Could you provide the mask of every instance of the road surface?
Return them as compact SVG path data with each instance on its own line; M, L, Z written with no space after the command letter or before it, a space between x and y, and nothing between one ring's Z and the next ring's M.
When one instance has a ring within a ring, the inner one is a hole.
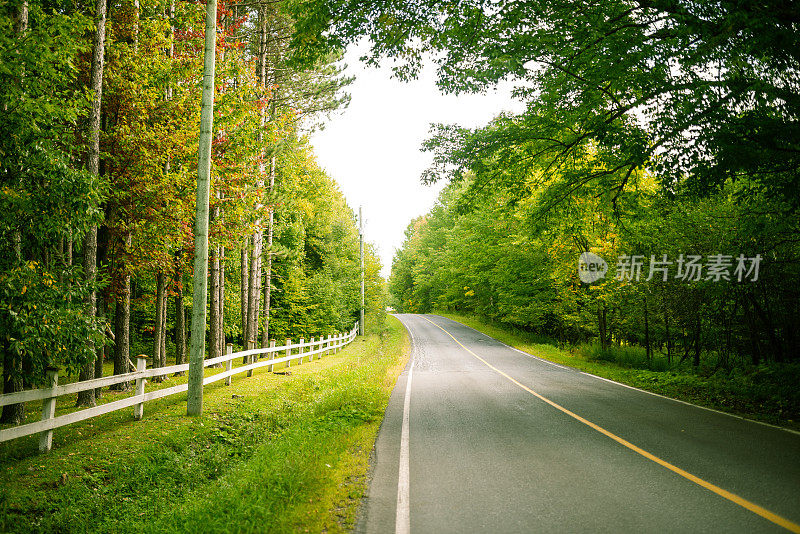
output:
M370 486L356 531L373 533L690 532L800 532L800 434L660 397L532 357L449 319L434 315L397 315L412 335L412 354L408 365L396 384L375 446Z

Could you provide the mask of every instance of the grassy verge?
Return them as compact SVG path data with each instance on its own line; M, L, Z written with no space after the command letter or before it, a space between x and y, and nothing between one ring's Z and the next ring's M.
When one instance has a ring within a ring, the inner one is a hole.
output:
M695 370L688 366L668 368L658 364L659 370L641 369L608 361L585 346L580 350L560 348L538 336L500 326L480 318L441 311L436 313L460 322L507 344L544 359L652 392L750 418L799 430L800 424L800 365L776 365L711 372L707 369Z
M0 449L0 532L347 532L354 524L357 505L365 489L368 459L391 389L408 356L406 332L396 319L389 318L387 329L358 340L339 353L277 373L267 373L262 367L251 378L235 377L232 386L217 384L205 388L203 418L185 418L185 393L146 404L144 420L135 423L127 410L56 430L53 451L43 456L33 454L36 442L3 444Z

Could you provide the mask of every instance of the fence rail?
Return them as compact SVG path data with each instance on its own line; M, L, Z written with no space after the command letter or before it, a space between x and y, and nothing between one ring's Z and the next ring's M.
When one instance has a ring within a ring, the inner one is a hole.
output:
M189 384L182 384L145 393L146 379L188 371L189 364L176 365L147 369L147 356L141 355L137 357L136 371L128 373L67 384L58 386L58 368L47 368L48 387L0 395L0 407L11 404L42 400L42 416L40 421L0 430L0 443L39 432L40 436L39 451L49 451L52 445L52 434L54 429L94 417L133 406L135 420L142 419L145 402L186 391ZM300 339L298 343L292 343L289 338L284 345L278 346L272 340L270 347L232 352L232 345L228 344L226 355L204 360L204 368L225 363L225 370L206 377L202 380L204 386L224 379L229 386L232 375L247 372L250 377L253 370L266 366L271 373L275 364L285 363L290 367L295 360L299 364L331 352L336 352L353 341L359 331L357 325L350 332L309 340ZM58 397L117 384L135 382L134 394L130 397L110 402L97 406L54 417L56 401ZM242 357L244 364L233 369L232 361ZM260 362L264 355L273 357Z

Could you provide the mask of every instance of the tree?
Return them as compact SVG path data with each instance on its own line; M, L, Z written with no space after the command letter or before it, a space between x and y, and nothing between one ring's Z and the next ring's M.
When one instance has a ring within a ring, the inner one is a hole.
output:
M100 128L106 23L106 0L97 0L96 4L95 25L95 31L92 56L90 88L93 96L91 111L87 126L87 138L89 142L87 162L87 171L94 176L99 176L100 150ZM87 282L90 289L86 298L86 312L89 317L94 317L97 313L95 285L97 274L97 225L92 225L84 238L84 270L86 274ZM78 406L95 406L95 390L88 390L79 393L77 401ZM94 361L89 360L78 379L85 380L94 378Z
M705 195L731 182L742 181L742 194L763 190L796 210L800 148L798 141L800 42L796 26L800 18L800 6L780 0L764 2L663 0L616 1L588 4L574 0L533 0L499 3L470 0L463 2L422 2L318 0L293 4L297 21L294 41L299 59L310 60L332 46L342 46L367 35L372 40L371 62L385 55L397 59L396 73L404 79L416 75L427 53L436 56L440 87L447 92L480 92L506 79L517 85L515 94L528 104L524 114L499 118L493 125L473 131L442 126L426 148L437 151L437 162L425 179L459 179L468 168L474 172L476 191L490 183L525 194L514 172L500 172L490 161L505 163L507 170L534 165L564 179L564 196L591 181L602 181L613 203L635 170L645 166L655 171L667 190ZM580 160L591 150L607 165L593 173L568 166L572 160Z
M103 189L96 177L79 168L82 150L77 125L86 110L86 97L79 88L74 67L86 49L82 36L91 27L90 20L77 12L54 12L40 3L22 1L3 5L0 9L0 63L4 67L0 76L0 129L5 133L0 140L0 300L0 349L3 359L3 392L19 391L25 385L43 384L47 365L60 365L75 373L93 357L93 350L87 342L102 343L95 320L84 315L83 304L95 287L88 284L81 270L71 262L72 243L81 241L89 229L98 222ZM19 422L23 417L22 405L10 405L3 408L3 422Z

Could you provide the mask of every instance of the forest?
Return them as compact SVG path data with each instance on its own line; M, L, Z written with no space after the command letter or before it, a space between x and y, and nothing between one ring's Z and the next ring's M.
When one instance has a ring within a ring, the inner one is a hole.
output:
M763 2L668 0L615 0L600 3L559 0L432 2L310 1L313 13L303 19L303 31L321 36L303 49L307 58L319 57L325 45L350 43L367 34L372 44L366 60L393 59L396 76L413 80L428 57L433 58L440 89L447 93L483 93L508 82L525 106L523 113L503 112L487 125L473 129L447 124L434 125L424 147L434 159L422 180L447 183L434 209L409 224L405 242L394 258L390 283L393 307L406 313L451 310L487 317L499 323L568 344L585 344L585 350L610 359L628 357L643 367L702 366L710 372L777 364L789 376L797 376L800 293L800 5L779 0ZM605 277L582 281L578 258L588 253L607 262Z
M113 374L128 373L137 354L147 354L155 367L187 362L189 314L192 308L192 274L205 16L205 3L168 0L73 1L69 0L20 0L0 3L0 249L0 339L4 394L42 385L47 366L58 366L83 380L103 375L103 362L113 362ZM341 50L332 47L312 61L293 60L289 44L295 26L286 4L281 2L218 3L213 125L206 344L208 358L222 354L225 344L268 346L269 340L317 336L350 329L358 318L360 274L357 218L333 180L318 165L305 135L350 100L345 88L352 80L342 74ZM385 307L379 260L369 243L365 252L368 315ZM3 406L2 423L18 423L24 418L24 405ZM95 390L80 394L78 405L95 405Z

